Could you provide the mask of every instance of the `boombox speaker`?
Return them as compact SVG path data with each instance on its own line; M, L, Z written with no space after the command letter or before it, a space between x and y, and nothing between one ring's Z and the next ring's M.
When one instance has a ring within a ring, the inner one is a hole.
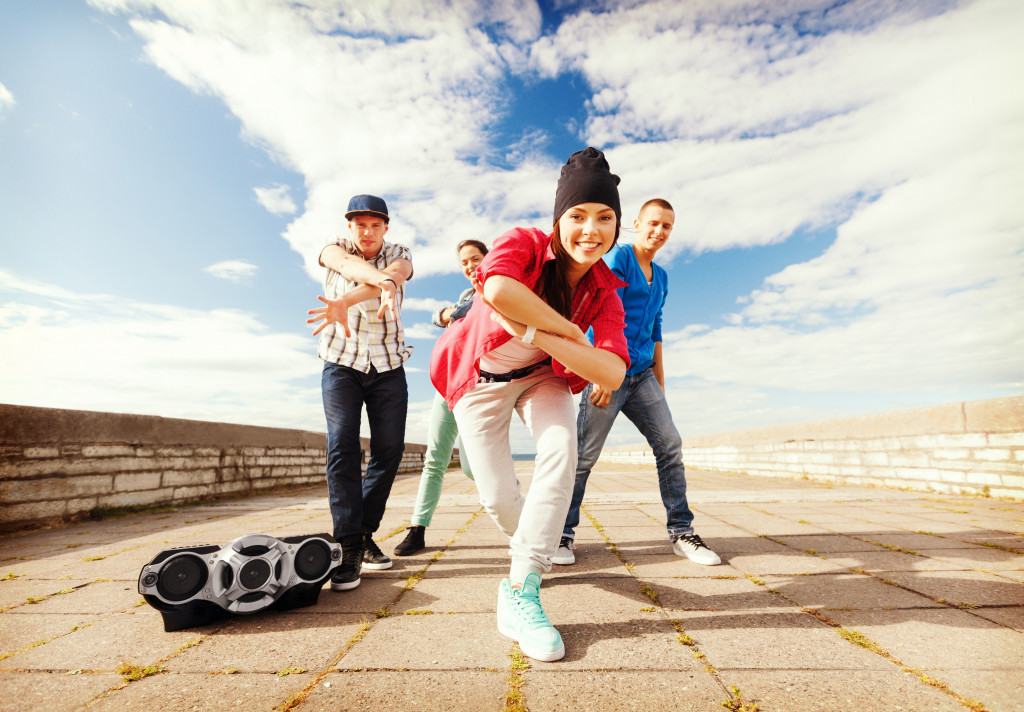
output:
M264 534L247 534L222 546L208 545L167 549L159 553L140 573L138 588L145 601L161 612L166 632L204 625L230 614L249 614L269 608L284 610L316 604L324 583L341 561L341 546L328 534L297 535L280 539Z

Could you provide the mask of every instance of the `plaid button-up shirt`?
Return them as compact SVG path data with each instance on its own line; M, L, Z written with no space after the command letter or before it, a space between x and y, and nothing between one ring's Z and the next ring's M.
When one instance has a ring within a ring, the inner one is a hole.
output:
M366 373L373 367L380 373L401 367L411 354L413 346L405 345L401 318L401 309L404 293L404 284L397 290L395 304L399 316L396 322L387 310L382 319L376 316L381 303L379 297L363 301L349 309L348 322L352 337L347 339L342 324L332 323L321 332L317 353L321 359ZM398 259L412 260L410 250L403 245L385 242L375 258L365 260L374 268L382 270ZM339 273L328 267L324 283L325 297L335 299L362 284L348 280ZM339 246L350 254L362 257L357 248L348 238L336 238L331 244Z
M479 377L479 360L483 354L509 341L512 337L504 328L490 319L491 310L481 303L475 305L466 317L449 327L434 345L430 367L430 374L433 385L445 398L451 410L463 394L475 385ZM624 335L625 324L623 306L616 290L627 285L611 271L603 260L599 260L588 271L578 286L572 300L570 320L585 331L592 326L594 346L618 355L629 365L628 347ZM499 237L477 269L477 277L483 283L492 275L510 276L534 290L544 263L555 258L550 246L551 236L536 228L516 228ZM575 374L569 374L561 363L553 359L552 366L555 374L566 379L572 392L580 393L588 382Z

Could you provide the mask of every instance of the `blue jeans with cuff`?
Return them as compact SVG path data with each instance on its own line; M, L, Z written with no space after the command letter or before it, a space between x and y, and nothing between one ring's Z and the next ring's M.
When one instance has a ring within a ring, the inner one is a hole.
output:
M327 464L326 473L334 539L377 531L404 451L408 392L404 367L380 373L373 368L367 373L326 361L322 373L322 393L327 426ZM362 409L365 403L370 431L370 455L365 477L361 472L360 426Z
M649 368L635 375L627 375L619 388L612 393L609 403L603 407L594 406L589 399L593 386L589 384L583 392L577 419L578 458L573 495L562 535L574 539L574 531L580 520L580 508L584 497L587 480L599 456L616 417L621 412L634 424L647 440L655 456L661 497L667 513L667 529L670 537L693 532L692 522L694 517L687 504L685 470L682 458L682 440L673 422L665 395L652 370Z

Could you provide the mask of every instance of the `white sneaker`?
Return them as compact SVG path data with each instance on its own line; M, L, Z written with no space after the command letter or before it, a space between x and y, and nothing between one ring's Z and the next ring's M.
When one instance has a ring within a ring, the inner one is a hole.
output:
M574 539L562 536L559 546L556 552L551 558L552 563L558 565L571 565L575 563L574 546Z
M680 556L684 556L696 563L704 565L716 565L721 564L721 558L706 545L698 534L684 534L673 537L672 542L674 553Z

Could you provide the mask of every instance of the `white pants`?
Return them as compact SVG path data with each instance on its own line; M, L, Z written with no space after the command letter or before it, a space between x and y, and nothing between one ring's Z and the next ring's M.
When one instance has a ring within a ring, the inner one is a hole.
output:
M567 382L554 374L549 364L523 379L505 383L478 383L462 396L453 411L476 481L481 503L502 531L510 537L511 568L509 577L513 583L522 582L529 572L542 573L551 570L550 558L557 549L573 491L577 458L576 412ZM533 477L527 497L523 497L514 468L508 431L514 410L532 434L537 450Z

